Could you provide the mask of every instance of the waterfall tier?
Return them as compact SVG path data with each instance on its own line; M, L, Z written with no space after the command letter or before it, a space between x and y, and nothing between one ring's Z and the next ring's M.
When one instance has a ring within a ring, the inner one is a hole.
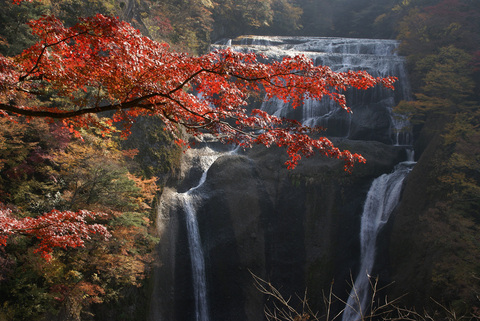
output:
M403 57L397 55L398 42L394 40L311 37L283 37L247 36L231 40L226 40L212 46L214 50L229 47L236 51L261 53L269 59L279 60L283 57L303 54L313 60L316 65L325 65L337 72L345 72L349 70L364 70L376 77L398 76L394 91L379 86L365 91L361 90L349 89L345 94L347 98L347 105L352 108L353 113L349 114L327 99L320 101L305 100L304 105L294 111L290 105L274 99L264 102L262 109L278 116L296 119L310 126L320 126L326 128L326 136L341 137L358 140L374 140L390 144L408 145L410 137L404 133L409 131L405 122L401 122L392 113L392 109L400 100L409 100L411 95Z

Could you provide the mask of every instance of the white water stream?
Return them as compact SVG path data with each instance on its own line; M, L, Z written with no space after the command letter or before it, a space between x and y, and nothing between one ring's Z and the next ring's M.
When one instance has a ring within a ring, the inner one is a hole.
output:
M185 212L185 216L191 263L192 275L195 303L195 311L196 321L209 321L209 312L207 294L207 284L205 268L205 263L201 240L199 230L196 214L196 200L201 197L199 190L206 180L208 170L218 157L223 154L212 152L199 157L200 165L203 171L202 175L198 184L184 193L178 193L177 197L183 206Z
M194 204L194 197L189 192L181 194L177 197L182 201L186 216L186 222L192 271L192 276L194 289L196 320L199 321L208 321L209 319L206 278L204 256L201 244L201 242Z
M198 201L202 199L202 195L201 188L204 184L207 178L208 171L212 164L220 157L227 154L235 153L236 149L229 152L217 152L207 147L198 154L199 165L203 172L198 184L187 191L183 193L177 193L177 199L180 201L185 212L185 216L191 264L192 275L195 303L195 321L209 321L210 317L208 304L207 287L207 280L205 266L205 262L196 213Z
M412 159L398 164L393 172L389 174L384 174L374 180L368 192L361 219L360 238L361 249L360 268L354 284L349 296L342 319L344 321L349 321L362 320L368 311L368 307L371 289L370 278L375 261L377 236L382 227L387 223L390 216L399 201L403 182L415 163Z
M395 145L406 145L411 135L406 119L393 114L392 109L400 100L409 100L411 95L403 57L397 55L396 49L399 43L395 40L316 37L287 37L247 36L232 40L228 40L221 44L212 45L213 49L220 49L229 47L236 51L261 53L270 59L279 60L283 57L302 54L312 59L316 65L322 65L329 66L334 72L345 72L351 70L364 70L376 77L397 76L398 80L394 91L377 86L367 92L350 90L347 93L347 103L353 110L353 114L348 114L335 103L328 99L317 101L306 98L301 106L295 112L289 104L274 98L264 102L261 109L277 116L296 119L309 126L319 126L327 128L327 136L343 137L357 139L366 132L379 130L366 124L378 123L387 128L381 129L388 131L388 123L390 123L391 143ZM357 129L356 134L351 138L351 129L353 125ZM366 127L359 132L360 127ZM365 112L372 109L374 112ZM371 140L376 138L365 138Z

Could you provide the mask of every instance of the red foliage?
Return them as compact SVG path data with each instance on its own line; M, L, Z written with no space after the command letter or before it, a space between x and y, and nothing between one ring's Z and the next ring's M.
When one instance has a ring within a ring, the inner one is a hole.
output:
M462 19L470 18L477 14L472 8L471 6L463 1L459 0L443 0L436 4L431 6L425 7L425 11L429 14L444 17L448 17L451 19L457 18L456 19L463 22Z
M34 253L39 253L46 259L52 258L50 254L53 248L83 247L85 240L91 239L90 234L97 234L107 239L111 236L105 226L89 222L105 216L105 214L86 211L73 212L69 211L62 212L55 210L35 218L27 217L20 219L14 217L11 210L0 203L0 245L5 246L10 235L18 234L33 237L35 237L40 241Z
M127 23L114 18L98 15L90 18L82 18L77 25L67 29L56 17L48 16L30 22L33 32L40 39L38 43L12 59L0 57L0 109L11 115L17 114L35 117L47 117L61 119L74 132L78 126L101 125L90 115L105 111L115 111L111 121L127 124L124 134L129 132L128 124L143 115L157 115L164 121L167 129L176 134L179 123L192 134L212 133L224 142L249 147L255 144L286 146L290 160L287 164L292 168L302 156L310 156L316 151L329 157L341 158L345 161L346 169L350 169L355 161L365 161L361 156L336 149L327 138L313 139L308 136L317 130L255 110L250 114L246 111L247 99L255 92L264 91L268 98L277 97L282 100L291 102L294 108L302 103L304 98L321 99L326 97L339 103L340 107L349 111L345 104L345 97L339 93L349 87L364 89L381 84L391 89L395 78L375 78L364 72L334 73L326 66L315 66L311 60L304 56L289 57L268 64L259 62L255 54L234 52L228 49L214 52L198 57L194 57L171 51L167 45L144 37ZM70 100L74 107L56 108L33 105L24 94L43 95L48 91Z

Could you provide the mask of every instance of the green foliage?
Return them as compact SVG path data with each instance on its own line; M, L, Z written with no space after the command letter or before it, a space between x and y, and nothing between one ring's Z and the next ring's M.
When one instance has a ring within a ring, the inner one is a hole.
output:
M118 0L64 0L60 1L52 1L50 11L64 22L66 26L71 26L77 23L79 17L88 17L93 16L99 13L106 15L115 16L117 15L121 8Z
M13 125L8 123L6 119L0 119L2 125L0 135L0 141L4 141L0 150L1 165L0 174L0 190L2 191L1 200L6 203L14 203L23 208L28 212L39 214L45 209L50 210L56 202L56 194L59 190L51 175L56 171L52 169L48 154L55 149L59 147L56 140L50 132L48 126L41 122L34 121L29 124L22 122Z
M273 20L273 13L271 9L271 0L264 1L258 0L242 0L238 1L230 0L218 1L218 5L215 7L214 14L214 18L217 30L225 30L223 34L225 36L234 37L239 35L252 33L259 28L270 25Z
M457 113L465 114L474 112L479 104L475 102L476 98L475 91L476 86L473 72L471 66L472 57L464 51L453 46L439 48L438 53L426 55L421 58L417 57L414 63L415 67L412 73L416 78L415 84L416 86L415 101L403 101L395 108L396 112L405 115L410 118L414 125L422 124L428 116L439 115L447 115L453 119Z
M416 101L410 102L404 102L399 106L398 111L426 114L430 113L453 114L460 112L469 112L475 104L474 101L475 97L474 92L475 85L471 68L470 69L471 56L463 51L452 46L448 46L440 49L438 54L427 55L416 61L415 75L419 77L423 76L422 80L416 82L422 84L416 95Z
M49 293L48 288L43 279L39 275L35 266L44 260L37 256L33 256L27 252L28 244L25 242L19 242L14 245L12 250L2 253L2 258L8 262L8 269L3 271L4 277L0 284L1 310L3 314L7 316L8 320L40 320L41 316L47 313L56 313L54 297Z
M214 28L214 32L215 38L226 37L234 38L241 35L252 34L292 35L301 28L301 19L302 9L297 5L296 1L286 0L219 0L213 10Z
M402 41L402 45L401 50L402 54L421 58L426 55L436 53L439 48L446 47L452 45L469 53L473 53L477 50L480 37L477 31L480 27L479 16L480 18L480 7L478 2L465 0L432 0L428 1L411 1L404 5L395 7L400 20L397 27L398 36Z
M417 64L418 68L422 68L425 73L423 89L421 88L423 93L431 97L435 97L451 101L454 105L463 104L473 97L473 92L474 84L470 64L472 58L464 51L453 46L440 48L438 55L429 55L422 59Z
M30 32L30 28L25 23L33 19L37 19L41 15L47 13L47 7L40 2L36 1L32 2L23 2L19 5L12 4L12 1L6 0L1 0L0 3L2 10L0 10L0 53L7 56L12 56L18 54L26 48L30 46L34 43L34 39Z
M128 209L134 206L131 201L139 191L132 180L127 177L128 170L117 159L107 156L102 149L91 148L71 144L68 149L64 152L56 154L54 159L60 166L59 174L67 189L62 193L69 207L75 210L82 208L88 208L92 206L123 210Z
M278 0L273 2L271 6L273 13L273 17L272 21L271 26L266 33L277 35L292 35L297 33L303 27L301 23L303 23L301 18L303 11L296 3L296 1L284 0Z
M394 20L391 11L397 1L391 0L340 0L336 1L322 0L297 0L297 4L303 10L303 14L300 20L303 26L299 34L303 35L320 36L334 36L353 37L376 38L387 38L392 37L394 30Z
M174 140L171 134L164 130L164 126L160 120L156 118L142 118L132 127L132 133L126 140L121 142L123 149L136 149L138 152L135 157L136 163L138 167L130 169L134 172L148 178L155 176L158 177L161 184L165 184L169 178L175 177L179 174L182 151L181 147L174 143Z
M399 20L397 29L398 37L402 41L400 53L407 55L412 86L416 96L414 101L400 103L397 110L406 114L417 124L426 124L420 135L422 139L434 137L427 148L429 155L424 155L417 166L424 171L411 174L421 176L422 180L427 181L419 193L417 201L412 201L413 209L408 228L410 234L405 238L412 253L398 254L407 260L404 266L411 265L419 268L412 268L411 272L420 275L412 289L422 287L420 293L412 296L426 306L432 303L424 298L431 297L448 307L454 308L457 313L470 313L478 304L480 257L478 238L480 218L478 214L480 209L480 168L479 93L479 82L478 71L473 68L475 63L474 56L480 49L478 37L480 8L478 1L458 0L407 0L398 2L394 9L394 14ZM418 224L419 228L411 227Z
M158 1L150 0L141 1L144 9L139 9L143 14L142 23L145 23L147 28L154 39L168 42L173 48L197 54L208 51L213 22L212 17L212 2L206 0L202 1L196 0L187 0L185 1L171 0Z
M478 233L480 220L480 169L479 165L480 157L479 105L474 92L475 85L471 65L471 56L464 51L453 46L439 48L438 53L416 57L417 75L424 75L415 101L403 104L403 109L408 110L415 115L422 114L423 120L433 116L446 120L447 125L442 128L443 143L436 148L432 171L425 173L432 182L424 194L430 199L420 221L426 227L423 231L422 245L428 248L427 259L432 264L427 268L430 278L424 285L426 295L455 308L458 313L470 311L478 302L476 295L480 289L478 274L480 270Z
M466 213L478 213L480 208L480 130L478 126L480 115L478 112L470 114L457 114L444 136L445 141L445 145L449 153L444 158L442 162L443 167L437 178L448 192L448 196L452 203L452 208L459 210ZM480 221L480 217L475 219Z

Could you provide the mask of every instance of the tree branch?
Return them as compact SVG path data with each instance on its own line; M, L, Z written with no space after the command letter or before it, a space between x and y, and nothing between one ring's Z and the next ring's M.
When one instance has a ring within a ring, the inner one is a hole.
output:
M33 73L35 69L37 69L41 59L43 56L47 48L55 46L70 39L72 39L78 36L83 34L88 33L88 31L84 31L64 38L56 42L49 44L47 44L43 45L42 51L40 53L33 67L24 75L19 77L19 82L21 82L25 80L29 75Z
M152 94L146 96L140 97L131 101L122 103L105 105L106 106L98 106L72 111L64 111L42 110L25 109L14 105L8 104L0 103L0 110L24 116L41 117L59 119L63 119L81 116L87 114L96 114L109 111L116 111L137 108L152 110L153 106L159 105L163 105L166 103L140 103L149 98L157 96L164 96L159 94Z

